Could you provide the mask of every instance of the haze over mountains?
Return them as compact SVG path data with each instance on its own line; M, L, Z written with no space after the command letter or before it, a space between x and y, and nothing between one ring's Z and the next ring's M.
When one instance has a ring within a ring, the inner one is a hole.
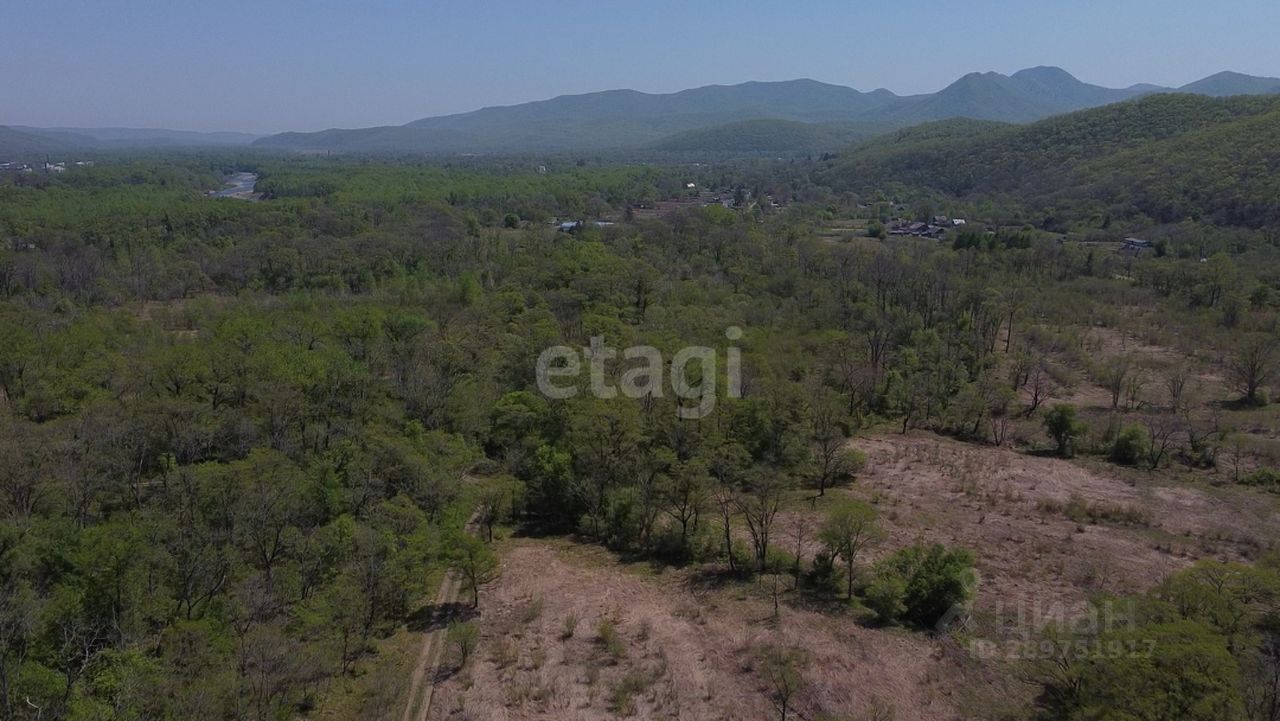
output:
M202 133L160 130L46 128L13 127L0 129L0 154L143 147L248 145L301 151L439 153L596 152L636 150L659 152L809 152L835 148L899 128L953 117L1021 124L1068 112L1111 104L1154 93L1178 92L1219 97L1280 93L1280 79L1223 72L1175 89L1146 84L1118 89L1084 83L1058 67L1035 67L1007 75L992 72L968 74L936 93L903 97L884 89L865 92L810 80L751 82L730 86L709 86L667 94L651 94L630 90L613 90L416 120L404 125L280 134L261 138L241 133Z
M733 86L710 86L664 95L624 90L568 96L520 105L488 108L468 113L422 119L400 126L274 135L257 141L256 145L304 150L440 152L599 151L634 148L693 150L688 133L703 130L701 149L750 150L792 150L813 143L813 134L798 132L794 122L825 126L816 135L854 138L919 123L956 117L1022 123L1076 110L1105 105L1156 92L1186 92L1215 96L1280 93L1280 79L1221 73L1176 89L1147 85L1115 89L1084 83L1058 67L1035 67L1008 76L997 73L970 73L937 93L902 97L882 88L868 93L810 80L747 83ZM748 120L790 121L775 125L778 137L774 147L762 147L762 125L741 125Z
M54 153L78 151L178 147L246 146L263 136L237 132L206 132L145 128L82 128L60 127L44 128L16 125L0 127L0 155Z

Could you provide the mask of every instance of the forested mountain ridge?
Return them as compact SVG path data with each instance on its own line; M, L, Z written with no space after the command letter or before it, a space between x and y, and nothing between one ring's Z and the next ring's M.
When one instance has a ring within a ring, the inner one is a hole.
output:
M893 129L893 124L877 123L828 123L818 124L787 120L756 119L737 122L689 131L672 136L652 145L648 149L667 152L786 153L819 153L855 142L861 142Z
M79 143L100 147L124 148L166 146L231 146L246 145L263 136L244 132L207 132L158 128L104 127L56 127L48 128L24 126L17 126L16 129L35 134L49 136L68 136Z
M1270 77L1257 77L1231 72L1222 72L1181 87L1179 91L1221 97L1236 95L1280 93L1280 78Z
M442 152L505 152L625 149L648 145L685 132L750 119L787 120L808 123L852 122L859 116L893 101L898 97L884 90L868 93L809 80L779 82L755 82L732 86L711 86L662 95L623 90L567 96L513 106L492 107L462 114L421 119L404 125L348 130L334 129L313 133L287 133L262 139L256 145L297 148L326 148L362 152L393 151Z
M257 140L259 146L354 152L498 152L601 151L646 147L674 142L688 149L688 137L676 139L687 132L748 120L783 120L801 123L866 123L894 127L955 117L1024 123L1063 113L1109 104L1168 89L1147 84L1116 90L1082 82L1058 67L1035 67L1008 76L997 73L970 73L937 93L903 97L883 89L865 93L850 88L808 80L745 83L731 86L708 86L667 94L651 94L628 90L562 96L548 100L417 120L404 125L357 129L333 129L311 133L284 133ZM1267 93L1280 86L1280 80L1229 74L1219 74L1184 87L1185 92L1215 95ZM749 133L756 128L745 126L736 129Z
M1027 126L989 124L954 121L926 125L894 133L852 149L817 177L834 188L870 190L893 184L929 188L954 197L1011 196L1034 207L1106 205L1109 212L1132 215L1140 212L1165 223L1204 213L1234 224L1259 226L1275 219L1273 170L1280 159L1280 144L1271 141L1280 129L1280 97L1237 97L1220 99L1169 94L1056 117Z
M37 127L16 125L12 126L0 126L0 161L46 152L60 152L175 147L220 147L245 146L262 136L233 132L203 132L149 128L107 128Z
M954 117L1011 122L1027 122L1070 111L1122 101L1143 94L1142 90L1106 88L1081 82L1060 68L1039 67L1022 70L1008 77L998 73L970 73L936 94L923 96L918 99L908 99L885 112L886 117L906 122L944 119Z
M0 126L0 156L7 160L11 157L19 157L32 156L44 153L65 151L72 149L76 146L62 138L50 137L32 133L5 126Z
M9 161L43 153L138 148L255 145L274 148L376 153L472 153L595 152L646 150L689 152L826 152L878 132L955 117L1006 122L1027 122L1173 89L1146 84L1117 89L1084 83L1060 68L1041 66L1006 75L992 72L968 74L936 93L902 97L882 88L871 92L810 80L713 85L666 94L619 90L565 96L510 106L490 107L466 113L425 118L401 125L308 132L287 132L265 137L233 132L214 133L142 128L87 128L8 126L0 140L0 153ZM1181 92L1213 96L1280 93L1280 79L1222 72L1181 87ZM744 121L776 121L766 133L764 124Z

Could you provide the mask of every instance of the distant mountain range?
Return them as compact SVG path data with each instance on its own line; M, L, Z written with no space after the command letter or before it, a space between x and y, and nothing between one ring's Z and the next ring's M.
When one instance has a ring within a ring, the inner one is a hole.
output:
M1007 76L994 72L969 74L933 94L900 96L884 89L865 92L810 80L747 83L730 86L709 86L662 95L623 90L564 96L547 100L416 120L404 125L258 136L239 133L203 133L157 129L0 127L0 161L18 155L128 148L234 146L355 153L520 153L637 151L659 153L819 152L924 122L956 118L1023 123L1158 93L1179 92L1210 96L1280 94L1280 79L1223 72L1178 88L1143 84L1117 90L1082 82L1058 67L1034 67Z
M748 83L731 86L710 86L668 94L649 94L628 90L600 92L418 120L399 126L272 135L255 142L255 146L345 152L489 153L516 152L574 152L647 149L694 152L741 145L759 151L807 150L829 137L837 148L840 137L859 137L929 121L956 118L1025 123L1068 112L1105 105L1155 93L1182 92L1214 96L1280 93L1280 79L1221 73L1176 89L1144 84L1118 90L1084 83L1058 67L1035 67L1008 76L997 73L971 73L933 95L899 96L885 89L864 93L851 88L806 80ZM797 123L829 126L809 133L795 127ZM767 125L744 123L762 120L787 122ZM778 145L762 148L761 140Z
M81 151L146 148L209 147L246 146L263 136L236 132L203 132L161 129L129 128L77 128L63 127L43 128L16 125L0 127L0 160L13 156L24 156Z

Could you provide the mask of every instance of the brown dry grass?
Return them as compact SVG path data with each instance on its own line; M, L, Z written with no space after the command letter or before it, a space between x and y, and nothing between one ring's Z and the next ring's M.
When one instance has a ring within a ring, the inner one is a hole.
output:
M800 646L810 655L796 708L803 716L861 719L890 708L896 720L1029 716L1034 687L1017 680L1017 659L975 658L954 640L921 632L867 627L859 615L836 604L813 603L784 590L781 619L774 622L767 584L719 579L710 567L670 569L622 563L602 548L563 540L517 539L503 543L503 575L481 598L482 644L466 667L441 678L430 718L592 721L614 719L776 719L756 658L762 646ZM918 540L964 546L976 552L981 579L971 637L1000 639L998 620L1030 607L1078 613L1095 591L1141 592L1199 557L1237 559L1255 555L1277 538L1280 522L1271 498L1241 489L1212 489L1181 484L1164 474L1113 473L1104 467L966 444L924 433L878 435L855 443L869 455L868 465L853 488L834 490L811 504L793 499L778 519L777 545L790 553L795 549L790 527L805 521L805 555L811 558L818 519L834 500L849 494L876 503L889 538L863 562ZM1091 509L1097 522L1074 520L1061 510L1073 502ZM1140 510L1138 522L1122 523L1124 509Z
M949 640L903 631L864 628L849 617L785 607L780 621L774 624L770 601L754 587L706 582L694 568L657 575L630 573L604 552L576 547L565 541L522 539L511 543L504 553L502 578L481 602L482 643L472 663L439 685L432 719L544 719L583 721L631 716L640 719L760 719L776 717L757 666L756 651L765 645L802 647L807 651L806 686L795 702L803 717L865 718L876 709L892 709L895 719L948 719L964 717L959 700L971 697L975 678L984 690L998 679L956 651ZM612 652L598 637L602 621L615 627L619 648ZM577 619L573 636L566 635L566 619ZM620 704L620 690L640 688Z
M1032 456L1006 449L977 447L929 434L879 436L856 442L868 455L868 464L854 493L877 502L893 548L920 539L964 546L976 552L983 585L977 601L980 609L1020 603L1081 603L1098 590L1121 593L1146 590L1168 574L1200 558L1240 559L1254 556L1280 538L1280 520L1273 498L1245 489L1208 489L1169 484L1167 475L1130 473L1124 478L1061 459ZM1068 504L1073 500L1098 508L1137 512L1148 519L1146 524L1082 523L1044 508Z

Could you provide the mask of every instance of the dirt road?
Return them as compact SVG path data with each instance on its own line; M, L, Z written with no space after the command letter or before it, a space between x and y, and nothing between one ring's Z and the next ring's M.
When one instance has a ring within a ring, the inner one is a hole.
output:
M435 683L435 678L442 656L447 628L443 618L433 617L428 630L424 632L419 654L411 680L409 695L401 721L423 721L427 719ZM454 573L450 572L443 579L435 603L438 616L447 615L447 610L457 599L460 584Z
M402 721L427 721L438 671L444 651L449 617L457 604L461 583L455 572L447 571L442 580L434 605L434 612L424 632L419 654L410 683L410 688ZM465 527L468 534L476 531L476 517L472 516Z

